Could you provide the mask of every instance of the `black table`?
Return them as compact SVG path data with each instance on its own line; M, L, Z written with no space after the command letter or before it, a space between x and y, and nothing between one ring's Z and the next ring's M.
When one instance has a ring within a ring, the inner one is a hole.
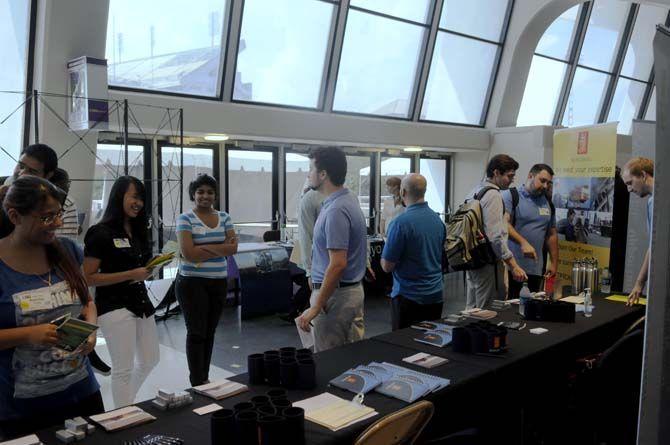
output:
M425 397L436 405L435 415L427 431L432 436L467 427L473 418L481 418L480 413L491 410L494 403L506 410L505 400L499 398L508 396L518 383L513 378L522 379L537 366L549 366L564 355L557 352L565 349L573 352L594 339L608 345L614 342L630 324L644 313L642 308L626 308L623 304L610 302L596 298L593 317L587 320L579 313L575 324L530 322L525 330L509 333L509 350L502 358L453 353L451 347L439 348L413 341L419 331L412 329L401 330L315 354L317 365L317 387L311 391L291 390L288 398L294 402L328 391L343 398L351 399L353 394L328 385L330 380L350 368L373 361L385 361L452 380L451 384L440 391ZM210 415L198 416L191 410L215 402L194 393L194 404L176 410L164 412L157 409L149 402L139 403L140 407L158 418L154 422L114 433L106 433L100 429L90 438L85 439L82 443L117 444L138 438L147 433L161 434L183 438L186 444L208 445L210 441ZM326 444L351 443L369 425L383 416L408 405L401 401L372 392L366 395L364 403L378 411L380 415L334 433L309 421L305 423L307 444ZM421 351L448 358L450 363L428 370L405 363L401 359ZM248 392L217 402L227 408L269 390L270 386L254 385ZM38 432L38 436L47 445L60 443L54 435L61 426ZM494 321L519 319L514 310L502 312ZM546 327L550 331L541 335L529 334L528 329L536 326ZM247 384L247 374L242 374L231 379ZM501 428L513 428L506 420L501 422Z

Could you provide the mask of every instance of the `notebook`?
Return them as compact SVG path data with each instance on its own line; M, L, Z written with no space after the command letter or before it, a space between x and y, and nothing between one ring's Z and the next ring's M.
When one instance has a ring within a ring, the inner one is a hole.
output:
M451 343L452 337L451 332L440 330L431 330L423 332L419 337L414 338L415 341L439 347L443 347Z
M301 408L305 411L305 418L309 420L333 431L337 431L359 422L378 415L374 409L351 401L346 400L329 393L323 393L319 395L293 403L293 406Z
M90 416L91 420L97 423L108 432L115 431L146 423L157 419L137 406L129 406L124 408L119 409L98 415Z
M247 385L223 379L215 382L193 387L193 390L198 393L216 400L219 400L239 394L248 390Z

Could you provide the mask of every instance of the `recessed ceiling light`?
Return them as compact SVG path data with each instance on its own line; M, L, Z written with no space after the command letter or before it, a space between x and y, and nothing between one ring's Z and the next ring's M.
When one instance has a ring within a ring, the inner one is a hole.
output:
M229 136L225 134L209 134L204 137L205 140L212 141L225 141L229 139Z
M407 147L403 149L403 151L408 152L421 152L422 150L422 148L418 147Z

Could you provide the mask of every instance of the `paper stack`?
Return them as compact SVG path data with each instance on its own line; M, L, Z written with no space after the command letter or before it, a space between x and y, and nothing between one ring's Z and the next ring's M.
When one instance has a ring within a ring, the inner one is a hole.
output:
M33 435L26 436L12 440L8 441L0 442L0 445L42 445L42 443L36 435L32 434Z
M194 387L192 389L198 393L216 400L219 400L239 394L248 390L247 386L243 384L224 379L218 381Z
M302 408L305 412L305 418L333 431L337 431L374 416L378 414L374 409L358 403L346 400L329 393L322 393L320 395L294 403L292 406Z
M119 409L98 415L90 416L91 420L97 423L109 432L131 427L149 422L157 419L137 406L129 406L124 408Z

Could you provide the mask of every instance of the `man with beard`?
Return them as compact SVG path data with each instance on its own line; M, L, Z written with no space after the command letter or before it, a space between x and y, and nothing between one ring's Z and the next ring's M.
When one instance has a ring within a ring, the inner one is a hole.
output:
M554 173L551 167L545 164L536 164L530 170L525 184L518 189L510 189L502 192L507 216L509 223L508 229L509 235L508 245L519 265L526 273L528 277L528 286L531 292L541 291L543 279L543 248L545 245L550 257L550 261L544 274L544 278L550 278L556 275L558 260L558 235L555 216L545 194L552 184ZM508 298L518 298L523 283L514 280L510 276Z

